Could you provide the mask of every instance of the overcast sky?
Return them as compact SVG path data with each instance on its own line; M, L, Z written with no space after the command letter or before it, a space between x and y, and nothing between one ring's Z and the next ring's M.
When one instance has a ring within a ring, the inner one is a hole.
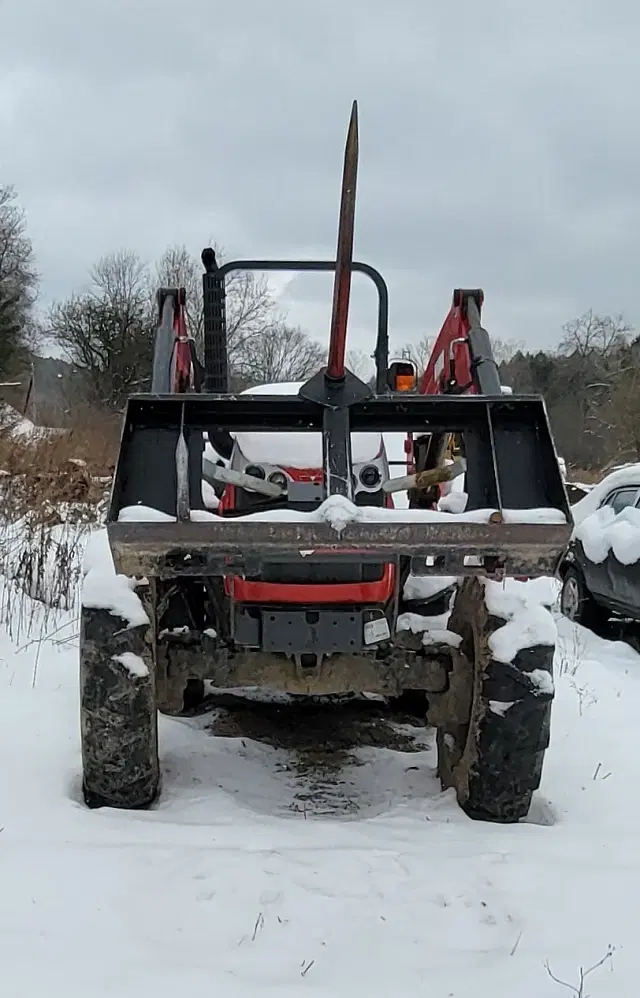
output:
M26 211L42 280L42 303L82 288L89 264L107 251L127 246L152 260L170 243L184 243L195 253L214 239L232 256L334 256L343 148L351 101L359 99L360 161L355 256L380 268L390 286L392 341L396 344L438 331L455 286L483 286L486 296L485 323L494 336L523 340L530 348L554 345L564 322L590 308L623 314L640 325L640 4L629 0L302 0L0 0L2 47L0 62L0 182L15 184ZM281 291L291 319L324 340L330 311L330 282L324 275L294 279ZM355 281L351 346L373 347L376 295L359 276Z

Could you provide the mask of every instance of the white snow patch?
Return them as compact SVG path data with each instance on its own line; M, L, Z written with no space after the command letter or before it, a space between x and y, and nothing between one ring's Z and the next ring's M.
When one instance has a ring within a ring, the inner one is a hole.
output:
M327 522L339 533L351 522L400 523L449 523L454 522L487 523L495 510L491 509L474 510L455 514L436 510L410 509L391 509L369 506L357 506L344 496L330 496L315 510L308 512L290 509L267 510L238 517L225 518L206 510L191 510L190 517L192 521L215 522L223 528L225 523L242 521L291 522ZM530 523L551 524L566 523L566 517L559 509L540 508L528 510L502 510L505 523ZM120 522L176 522L176 517L151 507L140 504L123 508L117 517Z
M124 507L119 511L118 518L118 522L177 522L177 517L148 506L142 504ZM220 516L207 510L190 510L190 518L192 522L223 522Z
M412 509L391 509L369 506L357 506L343 496L331 496L314 511L306 512L290 509L268 510L233 518L234 521L309 522L325 521L340 524L340 530L349 522L404 523L449 523L453 522L488 523L491 516L496 510L487 508L455 514L436 510ZM548 508L539 508L527 510L503 510L504 523L541 524L558 524L567 522L564 513L560 510ZM219 522L224 523L226 519L220 518Z
M148 667L142 658L136 654L131 652L124 652L118 655L112 656L112 660L118 662L124 666L133 678L144 678L149 675L149 671Z
M251 463L266 463L280 468L307 469L321 468L323 463L322 436L320 432L298 431L291 430L286 432L232 432L244 457ZM383 442L381 433L361 433L351 433L352 460L354 464L361 464L375 459L380 452ZM304 382L261 385L243 391L242 395L297 395Z
M435 747L411 754L378 748L356 750L360 765L344 768L331 792L343 810L328 810L295 767L296 757L251 739L212 736L211 718L159 718L163 791L157 806L143 812L86 809L81 803L77 646L51 635L34 603L33 642L19 649L0 627L0 758L12 761L1 768L0 867L0 976L6 998L43 995L70 998L173 998L182 991L245 998L264 996L354 998L387 995L546 998L570 992L551 981L544 963L561 979L578 984L579 968L597 963L611 942L616 948L615 964L593 971L586 988L596 998L629 998L638 994L637 900L640 895L639 800L630 790L637 782L637 706L640 693L640 656L622 641L607 641L560 618L557 661L571 660L578 673L559 671L550 745L528 821L509 827L469 821L437 780ZM77 631L74 612L56 617L63 636ZM577 687L592 694L592 707L580 712Z
M491 712L500 716L504 716L510 708L514 705L515 701L509 702L490 700L488 701Z
M8 433L12 438L27 437L33 441L50 439L61 436L68 432L61 428L53 427L38 426L7 403L0 403L0 427Z
M447 626L450 614L427 616L420 615L415 613L408 612L398 616L396 627L398 631L408 630L415 634L422 634L422 645L446 644L452 647L458 647L462 640L462 636L449 630Z
M106 529L100 529L90 535L86 546L83 566L84 578L82 590L82 606L89 608L104 609L126 620L131 627L147 624L149 619L135 590L137 581L116 573L108 541Z
M405 583L403 591L404 599L408 601L426 601L454 586L459 582L458 577L422 576L417 576L409 574Z
M318 432L292 430L285 432L238 432L234 434L239 448L248 462L256 464L266 464L281 468L308 470L321 468L323 463L322 435ZM351 434L352 463L356 465L374 461L378 456L382 447L382 435L378 433L367 433L359 432Z
M634 564L640 560L640 509L633 507L627 507L617 513L609 506L603 506L580 521L574 529L574 537L581 542L588 558L595 563L603 563L611 550L619 562L625 565ZM584 502L592 496L588 496L579 502Z
M439 510L453 514L458 514L465 511L468 500L468 494L463 491L456 491L452 490L441 496L438 502L438 506ZM454 479L452 484L458 480Z
M219 506L219 499L214 489L207 481L203 480L202 483L202 495L204 504L207 510L216 510Z
M527 583L519 583L514 580L507 580L503 583L482 579L485 590L485 600L489 613L507 622L490 635L488 643L493 656L498 662L511 663L519 651L538 645L548 645L552 646L556 645L557 629L553 616L533 590L529 588Z
M572 506L572 517L576 527L589 516L595 512L609 493L615 489L627 486L637 486L640 482L640 463L633 463L609 474L597 485L591 488L588 494Z
M522 673L529 678L533 686L537 689L539 693L552 696L555 692L555 685L552 675L547 671L540 669L536 669L529 672Z

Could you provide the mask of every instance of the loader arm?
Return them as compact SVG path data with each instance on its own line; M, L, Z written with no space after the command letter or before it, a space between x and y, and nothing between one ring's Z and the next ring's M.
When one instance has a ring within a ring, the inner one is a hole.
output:
M468 394L497 395L501 393L500 379L489 336L481 323L481 312L484 296L482 290L468 290L458 289L454 291L452 306L443 324L420 382L418 391L422 394Z
M490 338L481 321L481 310L485 295L481 289L455 289L453 296L452 306L443 323L418 386L418 393L424 395L475 395L496 396L501 394L500 376L493 354ZM406 443L408 475L437 468L442 465L451 440L451 434L431 434L416 438L409 436ZM410 505L426 508L434 507L441 490L435 485L421 494L413 493L410 497Z

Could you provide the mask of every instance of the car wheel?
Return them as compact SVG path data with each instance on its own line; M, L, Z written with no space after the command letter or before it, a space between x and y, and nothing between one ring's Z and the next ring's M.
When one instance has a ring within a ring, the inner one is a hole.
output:
M609 612L597 602L587 588L581 572L577 568L571 567L564 572L562 589L560 599L560 606L562 614L572 621L592 629L596 629L603 626L609 618Z

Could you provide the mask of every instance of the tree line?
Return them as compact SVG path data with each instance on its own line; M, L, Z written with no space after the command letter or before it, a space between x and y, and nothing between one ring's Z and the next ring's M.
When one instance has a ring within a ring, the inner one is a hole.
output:
M26 364L31 353L55 343L79 374L73 381L74 400L109 410L120 410L130 393L149 389L157 314L156 291L159 286L184 286L187 290L187 320L202 356L203 322L201 264L184 246L171 246L151 265L126 249L106 255L90 269L87 289L52 304L43 314L37 310L38 275L24 215L13 187L0 185L0 383ZM589 311L563 326L556 349L532 353L514 340L491 338L504 383L517 392L544 396L559 453L573 466L599 469L624 460L640 460L640 401L637 390L640 335L620 316L599 315ZM240 272L228 275L226 307L230 374L234 391L260 383L302 380L315 372L326 361L326 347L315 341L304 329L290 324L271 292L265 276ZM434 338L427 335L402 347L399 352L414 359L421 371L426 364ZM364 352L355 350L348 355L349 366L359 377L371 377L372 361Z

